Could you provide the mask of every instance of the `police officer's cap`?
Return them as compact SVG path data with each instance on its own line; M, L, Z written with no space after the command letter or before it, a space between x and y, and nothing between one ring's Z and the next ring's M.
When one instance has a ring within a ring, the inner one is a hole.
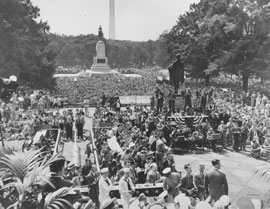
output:
M104 174L109 172L109 170L106 166L105 168L102 168L100 172L102 173L100 174Z
M171 168L168 167L164 169L162 173L165 175L167 175L171 173Z

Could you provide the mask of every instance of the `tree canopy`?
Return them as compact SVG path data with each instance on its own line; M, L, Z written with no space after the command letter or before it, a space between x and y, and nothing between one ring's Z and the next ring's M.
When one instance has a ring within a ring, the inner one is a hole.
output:
M152 66L156 64L163 64L163 62L160 62L159 55L163 53L160 44L160 40L154 41L150 40L145 42L138 42L114 40L108 40L104 39L106 46L106 55L109 60L109 65L112 67L122 68L127 67L133 67ZM50 42L49 47L52 50L56 52L56 66L73 67L78 66L82 67L91 68L93 62L93 58L96 53L96 44L98 40L98 36L92 34L88 35L72 36L58 35L54 34L50 34L48 37Z
M175 54L180 53L186 65L188 70L192 76L209 79L210 76L217 75L220 71L236 74L241 74L243 81L243 89L247 91L248 85L248 78L252 75L265 78L269 71L268 67L270 51L269 43L270 39L270 0L201 0L199 3L190 5L190 9L187 13L180 15L176 25L169 31L164 33L162 37L169 53L172 58Z
M49 30L49 27L47 23L39 20L39 8L33 5L30 0L0 0L0 68L1 76L8 77L11 75L16 75L20 84L35 87L43 88L53 87L54 83L52 77L55 68L54 63L55 55L53 51L47 48L48 43L47 34Z

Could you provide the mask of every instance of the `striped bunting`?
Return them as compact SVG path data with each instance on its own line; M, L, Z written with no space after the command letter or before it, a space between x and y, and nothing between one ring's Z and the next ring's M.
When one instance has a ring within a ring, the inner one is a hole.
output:
M172 117L168 117L168 121L174 122L178 124L179 125L185 125L186 123L186 119L193 119L193 124L194 126L203 122L204 118L207 118L207 116L170 116Z

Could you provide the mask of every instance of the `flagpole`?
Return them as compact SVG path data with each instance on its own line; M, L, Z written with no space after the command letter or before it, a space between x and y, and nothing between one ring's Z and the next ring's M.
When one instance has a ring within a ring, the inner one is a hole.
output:
M4 145L4 141L2 131L2 125L0 123L0 136L2 143L2 147L6 146Z

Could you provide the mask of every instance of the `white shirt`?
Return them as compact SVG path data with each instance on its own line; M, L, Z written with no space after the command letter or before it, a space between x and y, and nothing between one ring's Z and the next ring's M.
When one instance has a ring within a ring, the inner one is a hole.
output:
M149 144L152 144L155 140L156 142L156 140L155 136L151 135L149 138Z
M110 179L108 178L105 179L102 175L99 180L99 200L101 207L107 202L111 199L109 195L109 194L112 189L112 183ZM106 179L109 183L109 186L108 183L106 181Z
M135 190L134 184L133 183L130 177L127 178L129 179L125 179L124 176L120 179L119 184L119 192L121 196L127 197L132 196L129 192L132 192L130 191ZM127 181L129 182L131 189L131 190L128 189L128 185Z

